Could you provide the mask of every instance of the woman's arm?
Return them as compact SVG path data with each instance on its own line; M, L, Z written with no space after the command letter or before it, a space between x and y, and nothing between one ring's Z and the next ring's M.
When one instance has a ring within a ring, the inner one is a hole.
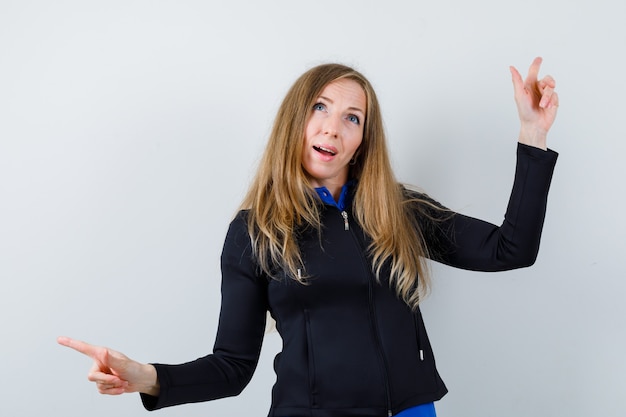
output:
M514 90L514 95L520 121L520 133L517 154L517 163L514 182L504 221L500 226L469 217L444 211L431 211L434 217L440 217L440 222L423 222L424 236L432 258L453 266L472 270L493 271L517 268L531 265L535 261L538 251L546 208L548 192L558 153L547 149L547 134L555 119L559 102L554 79L549 76L537 80L542 58L535 58L524 81L515 67L510 67Z
M483 271L497 271L513 269L532 265L537 258L547 204L548 193L553 171L558 154L550 150L546 151L519 143L517 151L517 163L513 187L503 222L500 226L460 214L431 209L430 215L441 220L422 220L424 237L432 259L459 268Z
M205 401L231 396L238 395L249 382L256 368L264 336L268 305L267 290L268 280L259 274L259 269L252 253L245 214L241 212L230 225L225 241L221 258L222 278L222 299L219 323L216 339L212 354L184 364L174 365L154 364L160 384L159 396L155 398L148 395L142 395L142 400L145 407L150 410L186 403Z
M217 336L212 354L187 363L176 365L154 364L142 364L132 360L120 353L107 348L96 346L61 336L57 342L91 357L95 361L87 379L96 383L99 391L104 394L141 393L143 404L147 409L152 410L183 403L205 401L239 394L251 379L257 364L265 331L267 306L267 279L260 275L252 254L244 215L239 215L231 224L227 234L222 255L222 303Z

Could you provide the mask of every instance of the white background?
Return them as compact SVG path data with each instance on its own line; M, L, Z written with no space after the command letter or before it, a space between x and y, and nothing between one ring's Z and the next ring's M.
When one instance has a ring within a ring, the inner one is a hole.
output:
M518 128L508 65L516 65L524 74L535 55L544 56L543 73L555 76L562 105L548 145L559 152L539 258L533 268L498 274L463 272L436 265L434 293L422 307L442 375L451 391L437 406L440 417L622 416L626 407L626 292L624 196L626 33L624 3L615 0L510 2L499 0L401 1L397 0L241 1L68 1L0 0L0 299L1 345L0 416L145 416L137 395L101 397L85 378L91 361L56 344L56 335L67 335L116 348L141 361L182 362L207 354L212 347L219 308L219 256L225 232L253 174L280 101L295 78L313 65L333 60L355 66L371 79L381 100L396 174L401 181L418 185L449 207L500 224L511 186ZM270 364L281 343L277 334L269 334L255 378L240 397L162 410L158 416L262 416L267 412L274 375Z

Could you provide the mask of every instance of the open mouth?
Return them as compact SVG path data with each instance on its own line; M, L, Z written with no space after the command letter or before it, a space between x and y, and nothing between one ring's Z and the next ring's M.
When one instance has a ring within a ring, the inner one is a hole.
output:
M336 155L337 152L331 149L326 148L321 146L313 146L314 150L323 154L332 156Z

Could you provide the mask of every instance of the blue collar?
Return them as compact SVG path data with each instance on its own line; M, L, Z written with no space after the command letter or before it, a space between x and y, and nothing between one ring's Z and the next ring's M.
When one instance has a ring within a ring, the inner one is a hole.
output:
M319 196L323 203L336 207L342 211L351 204L352 197L351 188L356 184L356 180L350 180L342 186L341 192L338 201L335 201L332 195L329 190L325 187L319 187L315 188L315 190Z

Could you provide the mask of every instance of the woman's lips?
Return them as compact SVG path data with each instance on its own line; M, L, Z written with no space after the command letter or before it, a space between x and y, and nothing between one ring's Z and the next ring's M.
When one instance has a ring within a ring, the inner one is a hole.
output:
M337 151L334 147L326 145L314 145L313 148L316 152L318 156L319 159L324 162L328 162L332 161L337 153Z
M330 146L326 146L320 145L321 146L314 145L313 147L317 152L328 155L332 156L336 156L337 152L336 148Z

